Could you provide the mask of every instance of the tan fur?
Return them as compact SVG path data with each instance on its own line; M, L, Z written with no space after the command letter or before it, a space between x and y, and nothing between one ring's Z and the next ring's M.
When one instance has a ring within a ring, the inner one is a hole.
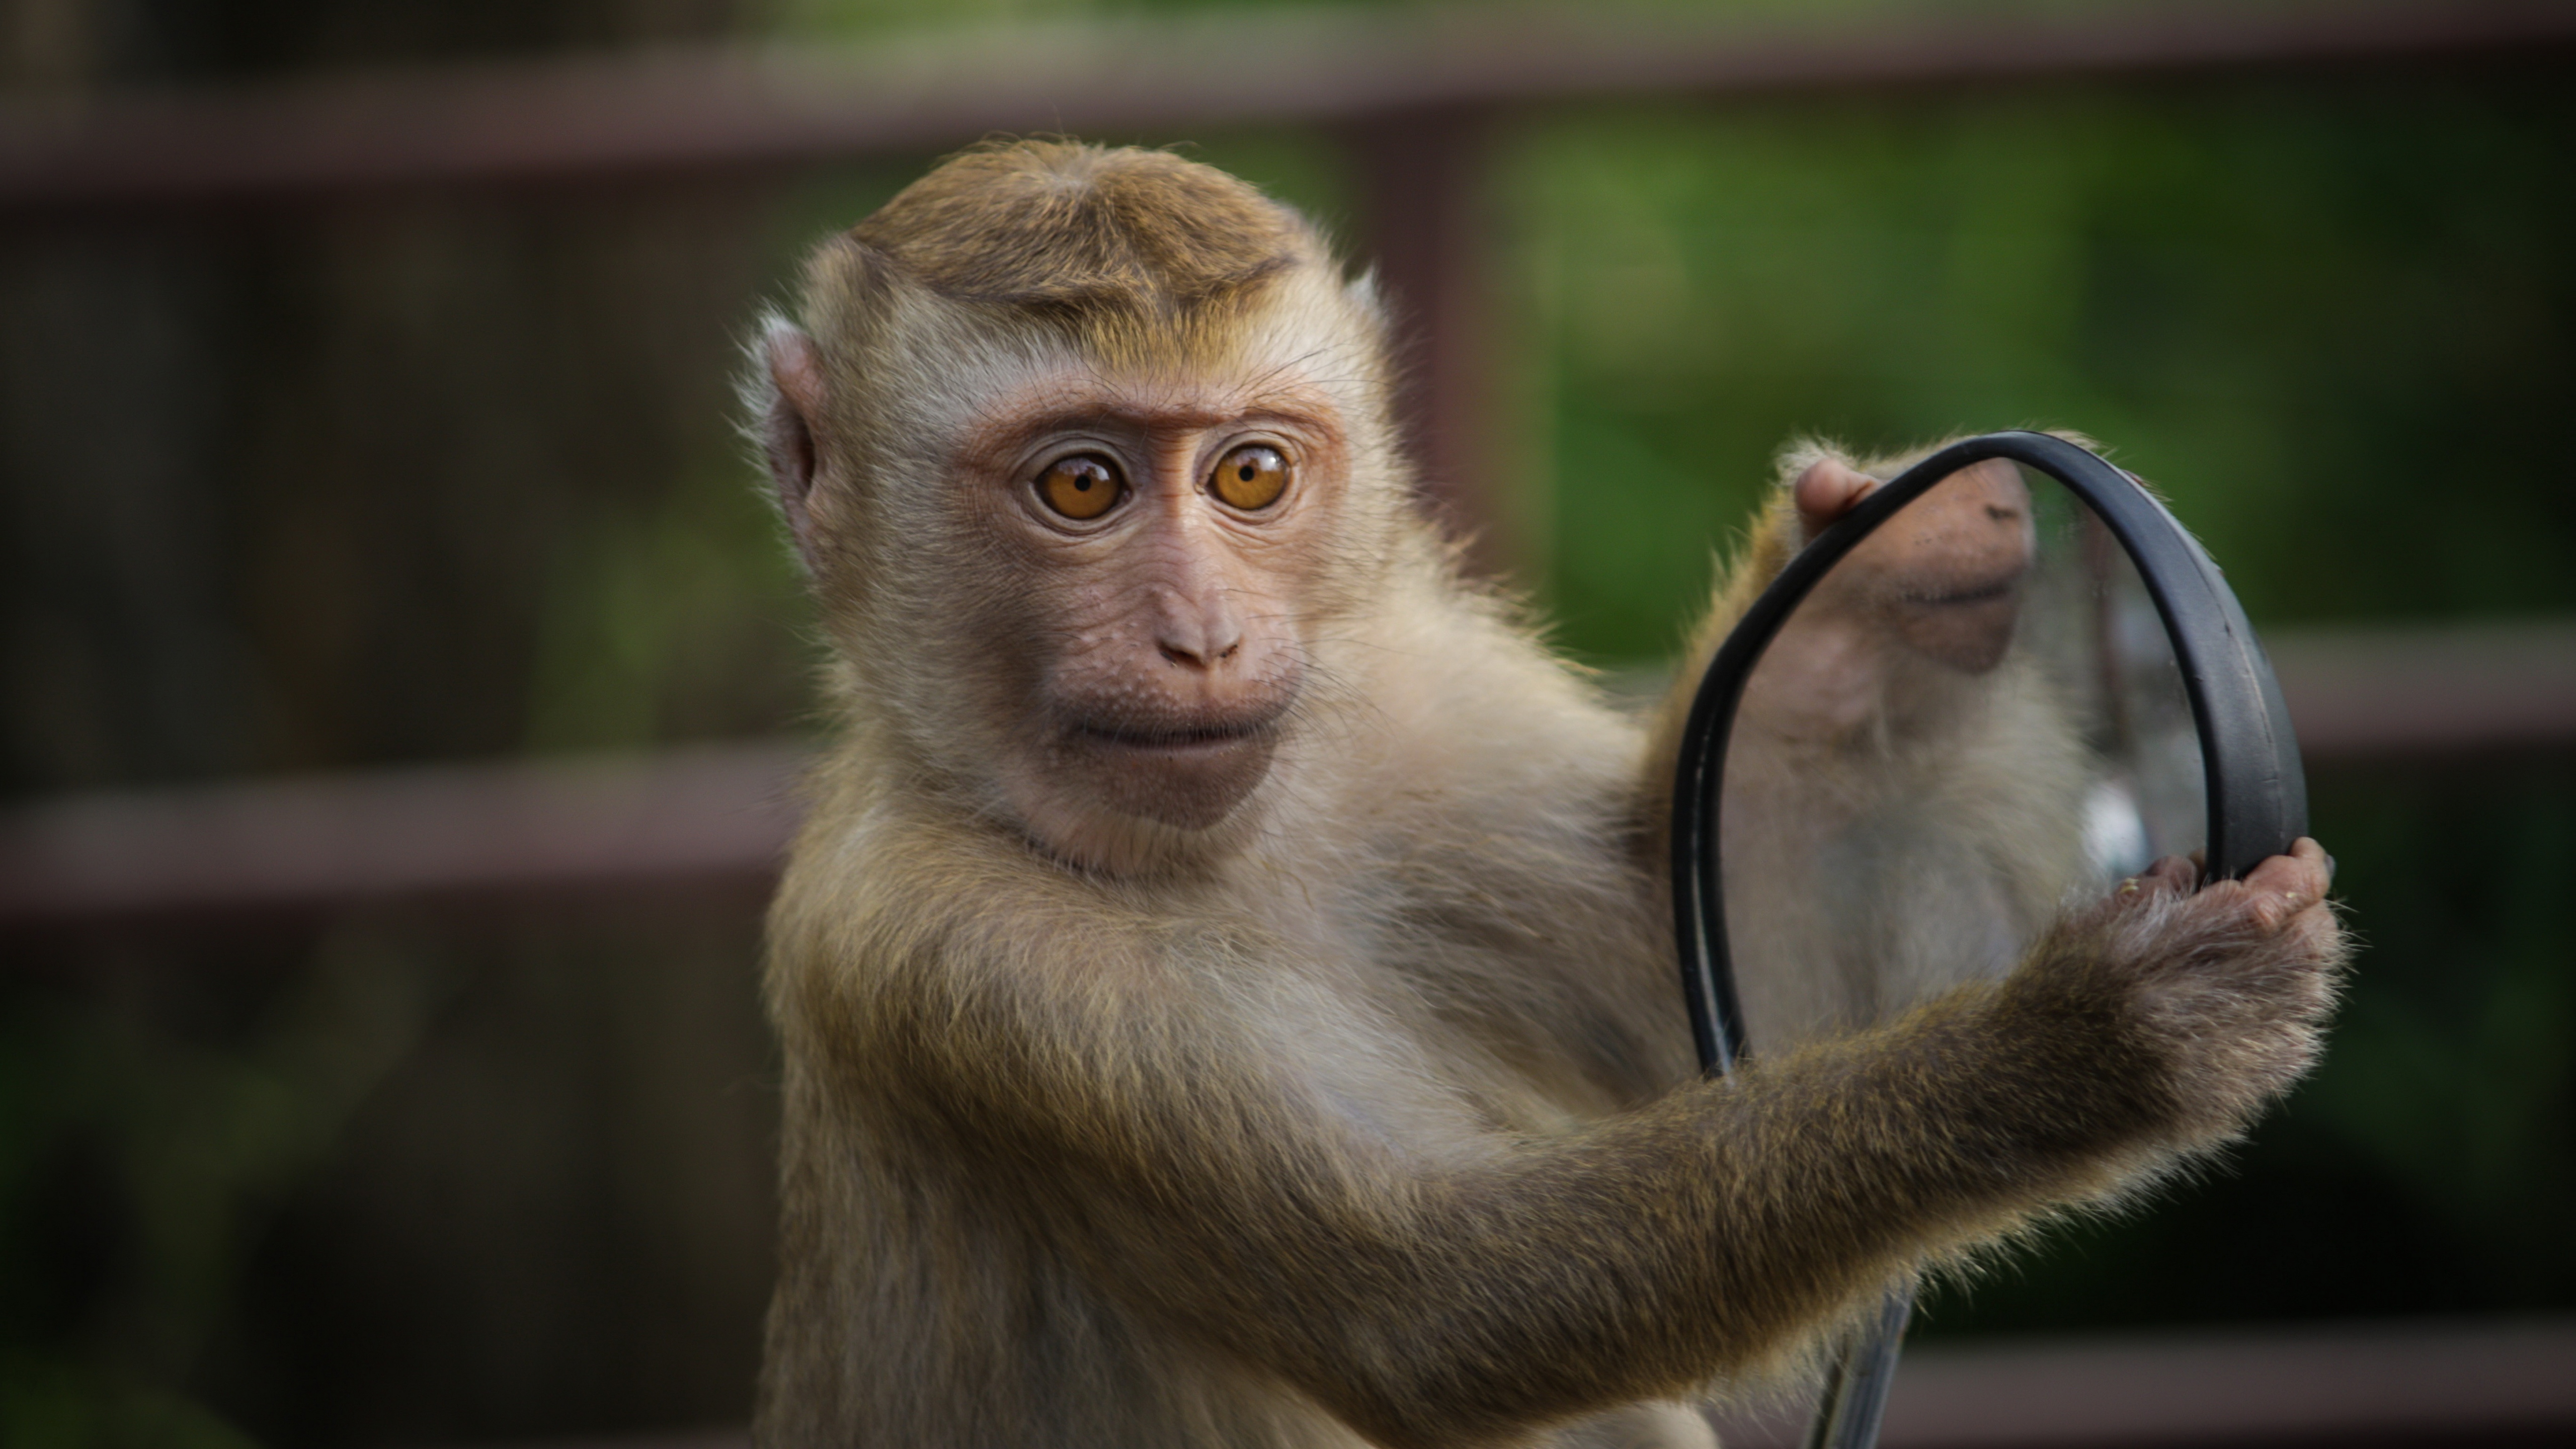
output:
M812 809L773 910L768 994L785 1053L784 1225L756 1433L765 1446L1707 1445L1688 1403L1711 1383L1779 1366L1895 1275L1983 1242L2054 1205L2104 1197L2233 1132L2311 1053L2337 943L2319 909L2283 916L2255 892L2176 897L2161 883L2064 923L2009 981L1945 994L1892 1027L1776 1054L1722 1085L1695 1081L1670 961L1659 845L1672 718L1642 732L1533 642L1498 601L1463 585L1415 508L1390 436L1380 320L1298 218L1230 179L1160 154L1031 144L970 152L817 254L798 328L772 323L752 391L836 656L837 743L811 779ZM1066 719L1264 721L1206 789L1101 772ZM1097 537L1030 510L1028 462L1060 446L1099 447L1138 476L1133 513ZM1190 483L1245 428L1296 453L1299 492L1259 519L1215 514ZM1723 597L1737 606L1793 547L1785 511L1764 524ZM1243 665L1195 641L1220 627L1241 633Z

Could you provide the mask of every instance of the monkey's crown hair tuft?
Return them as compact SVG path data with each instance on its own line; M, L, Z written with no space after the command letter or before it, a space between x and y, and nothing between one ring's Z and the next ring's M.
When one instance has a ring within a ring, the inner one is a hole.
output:
M1189 310L1251 291L1260 282L1317 254L1321 245L1300 214L1235 177L1169 153L1138 148L1105 148L1067 141L1008 141L982 144L951 158L852 229L850 236L926 287L955 299L1064 311L1127 310L1149 314Z

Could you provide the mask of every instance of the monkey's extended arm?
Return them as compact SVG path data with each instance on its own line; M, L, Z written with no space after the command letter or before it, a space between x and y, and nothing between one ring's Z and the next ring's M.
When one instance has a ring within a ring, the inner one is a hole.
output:
M1052 908L1027 901L1007 914L943 906L930 881L974 877L972 850L928 836L874 857L911 863L862 887L879 908L855 937L814 899L837 883L792 876L778 918L783 948L809 968L779 984L808 998L787 1020L833 1023L811 1047L928 1161L960 1166L1061 1251L1138 1310L1285 1377L1380 1443L1461 1444L1625 1399L1682 1393L1716 1374L1761 1363L1902 1267L2002 1232L2045 1205L2103 1196L2228 1133L2308 1062L2338 949L2317 848L2194 895L2178 862L2051 935L2007 981L1949 995L1887 1029L1766 1061L1565 1137L1519 1141L1465 1124L1428 1132L1337 1090L1333 1051L1284 1038L1278 1012L1244 1007L1272 943L1112 928L1072 882ZM863 981L824 965L854 950L877 965Z

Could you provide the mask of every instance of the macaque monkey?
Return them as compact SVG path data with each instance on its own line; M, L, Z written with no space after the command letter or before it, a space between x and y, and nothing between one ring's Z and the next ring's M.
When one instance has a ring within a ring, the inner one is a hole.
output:
M1020 142L960 154L813 255L797 319L766 324L750 390L782 510L818 601L836 730L773 911L767 995L784 1050L783 1232L754 1433L768 1447L1709 1445L1699 1399L1791 1365L1892 1280L1990 1242L2050 1208L2112 1198L2229 1139L2309 1065L2343 950L2313 842L2238 881L2204 886L2174 861L2062 916L2008 976L1943 992L1890 1024L1763 1055L1719 1082L1695 1071L1668 938L1664 830L1679 702L1641 726L1543 649L1504 599L1466 583L1418 509L1390 416L1384 313L1300 216L1233 178L1164 153ZM1684 672L1676 702L1757 578L1868 489L1854 465L1822 454L1800 466ZM1920 603L1919 650L1973 687L1993 622L1970 587ZM1891 568L1944 567L1897 543Z

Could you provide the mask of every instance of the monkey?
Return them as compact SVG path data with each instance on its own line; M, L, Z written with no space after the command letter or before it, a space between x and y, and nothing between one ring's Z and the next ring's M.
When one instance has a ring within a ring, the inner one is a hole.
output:
M2229 883L2170 860L2052 919L2010 973L1935 992L1892 1021L1761 1053L1721 1080L1696 1071L1666 938L1670 769L1691 680L1760 575L1867 492L1850 461L1819 456L1782 490L1656 720L1632 720L1544 647L1511 597L1470 581L1419 505L1391 412L1387 305L1300 214L1231 176L1165 152L1019 140L960 152L812 253L794 312L760 324L745 399L819 621L831 726L770 914L764 992L781 1047L781 1234L753 1430L763 1446L1702 1446L1705 1395L1788 1371L1891 1281L1989 1244L2048 1212L2129 1195L2237 1134L2314 1059L2345 950L2314 841ZM1974 665L1980 625L1924 619L1921 637Z

